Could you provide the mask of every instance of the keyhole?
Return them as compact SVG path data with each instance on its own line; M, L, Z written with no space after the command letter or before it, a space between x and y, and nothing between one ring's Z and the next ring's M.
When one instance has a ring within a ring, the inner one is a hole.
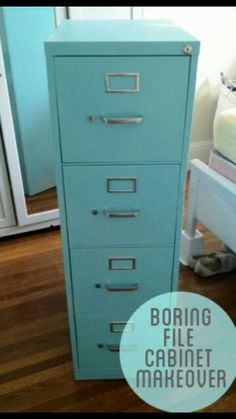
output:
M98 210L92 210L92 215L97 215L98 214Z
M186 55L190 55L192 52L192 46L191 45L187 45L183 47L183 51Z
M93 115L88 115L88 121L93 123L94 121L95 123L95 116Z

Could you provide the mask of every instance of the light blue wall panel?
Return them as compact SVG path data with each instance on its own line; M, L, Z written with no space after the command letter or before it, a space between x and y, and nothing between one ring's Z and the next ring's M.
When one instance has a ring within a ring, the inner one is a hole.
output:
M55 29L54 7L2 7L0 11L0 34L2 43L11 103L17 143L22 171L25 193L31 195L55 186L54 167L51 134L48 93L43 43L46 37Z

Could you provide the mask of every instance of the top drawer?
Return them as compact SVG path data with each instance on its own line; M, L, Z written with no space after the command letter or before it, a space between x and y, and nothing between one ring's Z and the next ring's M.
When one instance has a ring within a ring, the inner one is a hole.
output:
M136 162L181 161L189 65L189 56L148 56L144 57L55 57L56 84L61 140L62 162Z

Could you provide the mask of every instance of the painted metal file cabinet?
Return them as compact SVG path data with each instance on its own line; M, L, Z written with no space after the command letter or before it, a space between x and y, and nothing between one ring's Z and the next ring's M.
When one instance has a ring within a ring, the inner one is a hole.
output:
M123 329L129 317L142 303L156 295L176 289L179 264L179 249L184 181L190 132L199 42L180 28L167 23L151 21L65 21L45 43L53 130L62 231L67 296L75 379L109 379L122 377L119 358L119 343Z

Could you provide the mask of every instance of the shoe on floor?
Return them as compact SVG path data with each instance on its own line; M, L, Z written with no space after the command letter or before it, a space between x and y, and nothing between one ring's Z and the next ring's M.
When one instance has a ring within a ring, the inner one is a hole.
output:
M204 254L200 254L202 255L196 255L191 257L188 264L189 267L194 270L196 264L198 260L204 257L204 258L208 255ZM209 257L213 257L214 253L212 253L207 256Z
M236 268L236 253L222 252L216 252L211 254L199 257L194 265L194 272L198 275L202 277L207 277L222 273L226 273L231 271Z

